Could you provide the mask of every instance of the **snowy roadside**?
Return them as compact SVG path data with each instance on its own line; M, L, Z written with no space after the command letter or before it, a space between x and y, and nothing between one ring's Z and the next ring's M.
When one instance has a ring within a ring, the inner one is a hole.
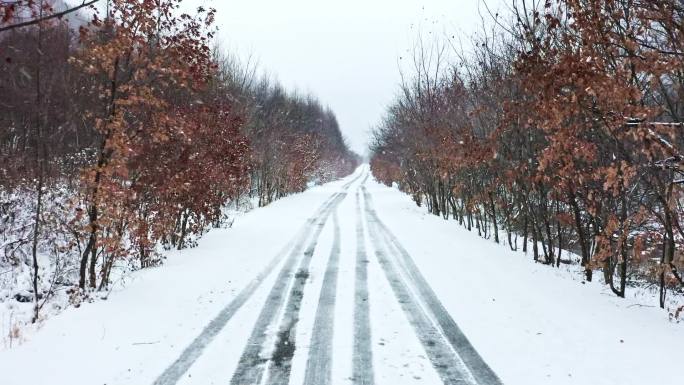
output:
M0 349L0 373L3 373L2 384L27 383L47 383L56 378L70 379L71 383L86 384L101 383L103 378L126 378L127 374L134 378L146 375L152 378L160 373L198 333L212 317L232 299L294 235L315 209L344 182L340 181L311 188L304 193L286 197L267 206L244 214L228 229L213 229L201 238L196 248L169 252L163 266L133 272L127 276L125 284L116 286L106 300L85 304L78 309L68 308L41 325L37 330L27 330L21 337L21 344L10 349L3 345ZM29 370L29 363L35 359L43 363L39 370ZM115 365L96 365L95 362L111 362L117 360Z
M460 227L456 221L447 221L427 213L402 192L368 181L368 188L374 198L378 214L406 247L422 272L458 324L483 357L506 384L679 384L676 361L684 336L684 326L668 321L668 313L656 307L657 299L651 291L631 288L626 299L618 298L601 282L583 283L576 267L564 266L558 269L532 263L532 257L479 237ZM684 299L680 297L672 300L684 305Z
M72 303L69 292L74 289L75 267L69 264L68 258L58 252L60 245L66 244L70 240L60 239L45 233L38 255L39 277L39 293L52 293L48 298L40 297L41 310L37 324L32 324L34 309L32 281L32 268L27 264L31 256L24 255L22 259L27 262L14 265L0 265L0 350L14 347L23 343L46 321L68 308L81 305L82 298L78 297L79 303ZM140 267L134 267L130 261L123 260L115 263L112 274L112 286L107 290L92 293L84 300L89 303L107 299L111 291L122 290ZM221 228L229 228L244 215L256 207L257 200L244 197L237 202L231 203L223 209L224 221ZM21 211L12 214L12 221L25 223L26 233L32 230L32 208L33 191L23 191L14 197L5 197L4 201L14 200L29 202L23 205L16 205ZM49 192L49 208L45 212L55 212L54 207L67 207L66 200L70 194L67 188L59 188ZM0 240L0 252L16 243L26 240L20 234L9 234L10 237ZM163 259L178 252L166 250L159 246L157 250ZM23 251L22 247L17 247L17 251Z

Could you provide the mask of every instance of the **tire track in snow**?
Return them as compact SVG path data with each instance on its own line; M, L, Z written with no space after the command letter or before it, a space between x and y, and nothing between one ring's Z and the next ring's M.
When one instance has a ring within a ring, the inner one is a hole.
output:
M301 272L301 267L306 263L307 269L311 258L321 232L329 216L346 196L347 189L363 175L364 171L342 186L342 191L335 194L329 205L314 222L315 226L314 233L302 257L302 249L309 233L297 243L275 283L266 302L263 307L258 318L231 380L231 385L239 385L260 384L263 378L265 367L269 360L260 356L268 337L267 331L282 308L286 299L284 295L292 280L291 290L282 325L289 319L291 324L293 319L295 324L297 320L288 316L288 310L297 303L292 294L299 295L295 290L300 280L305 284L308 273ZM294 353L294 335L290 338L289 332L281 327L278 334L275 354L281 354L290 355ZM300 269L292 278L294 264L301 258ZM286 375L289 380L289 367Z
M317 240L325 224L326 223L322 223L304 254L304 258L302 259L293 284L291 288L287 305L285 309L283 317L280 324L274 352L269 363L267 385L288 385L290 376L292 359L296 348L296 329L304 293L304 289L309 277L309 268L311 260L317 244Z
M463 384L500 385L501 381L472 346L438 298L418 269L410 255L396 238L379 218L372 206L372 199L366 189L362 186L366 203L366 213L375 228L381 235L376 234L373 242L377 250L382 250L377 257L386 259L384 264L381 259L381 264L396 294L395 285L404 287L399 289L403 298L399 298L402 306L410 319L414 313L413 322L431 322L430 317L438 324L431 327L418 327L416 331L430 358L445 384ZM442 352L435 352L433 348L437 345L433 337L447 343L454 354L451 365L457 365L462 377L453 377L444 366L444 354L451 356L441 348ZM384 240L385 245L391 254L398 254L402 258L394 263L387 258L382 249L380 237ZM413 295L401 276L402 272L414 290ZM419 329L427 331L430 338L421 338ZM401 273L397 273L395 264L401 269ZM414 310L424 315L416 316ZM431 317L425 314L426 310L430 313ZM406 298L406 296L412 297L419 296L419 298ZM427 309L422 309L421 303ZM424 316L425 320L419 321Z
M355 293L354 316L353 353L352 383L356 385L374 385L374 379L373 358L371 344L371 332L369 310L368 276L367 265L369 262L366 252L365 245L365 239L360 200L360 193L357 188L356 195L356 235L357 247L355 273Z
M389 244L401 258L399 262L400 267L404 273L414 284L415 289L420 296L425 306L429 309L441 329L444 336L469 370L478 385L502 385L501 381L480 355L460 329L420 272L409 254L392 233L385 229L385 238Z
M329 205L333 197L331 197L323 205L313 217L308 219L306 223L294 239L289 242L269 263L246 287L242 289L238 295L223 309L219 313L186 348L181 354L157 379L154 383L156 385L163 385L176 384L203 352L205 347L209 344L247 300L251 297L265 279L270 274L286 255L288 250L290 250L297 240L306 236L311 225L324 209Z
M308 277L308 272L301 271L303 264L307 267L312 255L320 234L330 214L334 210L347 193L339 193L315 222L313 234L308 245L304 248L309 233L297 242L275 282L261 311L231 380L231 385L245 385L261 383L268 358L261 358L261 353L268 338L268 328L273 322L285 303L287 290L293 280L292 286L289 292L291 298L299 282L305 282ZM294 267L299 260L299 271L294 274ZM289 299L286 310L290 308L292 300ZM279 334L278 340L282 339Z
M338 269L340 254L340 227L336 211L333 215L334 231L334 238L331 252L323 279L322 285L312 331L311 344L306 364L304 385L329 385L331 381L332 349L334 325L334 314L337 291Z
M395 296L414 330L429 359L445 385L473 385L474 383L464 365L449 346L412 293L387 255L387 245L383 243L379 228L376 224L369 201L365 198L365 206L371 242L375 250L375 254Z
M234 315L253 294L287 254L288 250L292 249L293 245L304 241L311 232L318 219L324 215L341 193L333 193L318 209L313 216L309 218L291 241L282 249L276 255L261 272L240 291L237 296L212 319L192 342L186 347L178 358L155 380L154 385L169 385L176 384L180 379L201 355L206 347L225 326ZM362 172L341 187L343 192L363 175Z

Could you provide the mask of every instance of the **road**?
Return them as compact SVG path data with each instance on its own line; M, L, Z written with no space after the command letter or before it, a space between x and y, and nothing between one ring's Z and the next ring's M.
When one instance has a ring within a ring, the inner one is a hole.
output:
M581 265L552 268L533 263L530 256L489 240L417 207L408 195L376 183L365 164L347 178L310 188L244 214L234 213L233 227L209 230L193 248L167 252L163 266L119 274L112 292L92 294L102 297L65 310L32 328L22 328L12 347L0 343L0 384L139 385L166 384L188 385L235 384L347 385L494 384L614 385L679 384L680 378L673 374L684 331L681 323L668 321L667 313L648 305L656 298L637 290L628 298L616 298L602 282L582 282ZM0 316L0 342L4 341L10 319Z
M351 384L433 384L494 385L502 383L461 331L421 273L400 241L383 222L376 211L372 196L366 188L369 175L368 167L362 167L322 203L287 245L275 255L263 270L239 292L156 379L154 385L225 383L236 385L264 384L273 385L302 384L306 385ZM203 361L216 361L216 354L203 354L220 343L218 335L231 332L231 321L242 311L255 314L253 326L244 346L227 350L236 357L223 357L226 365L232 366L230 378L213 378L211 371L203 370L193 376L195 366L208 366Z

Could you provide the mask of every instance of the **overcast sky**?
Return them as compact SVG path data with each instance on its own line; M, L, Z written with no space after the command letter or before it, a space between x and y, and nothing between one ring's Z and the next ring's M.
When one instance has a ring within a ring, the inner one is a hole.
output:
M261 70L271 73L288 88L315 95L335 112L343 133L356 152L365 155L369 129L380 121L387 106L392 100L400 80L398 66L399 57L405 56L415 41L419 30L424 34L446 34L467 37L481 24L479 9L486 13L479 0L346 0L342 1L310 0L195 0L196 3L215 7L218 11L219 41L223 47L244 56L251 53L258 59ZM499 0L487 0L490 5Z

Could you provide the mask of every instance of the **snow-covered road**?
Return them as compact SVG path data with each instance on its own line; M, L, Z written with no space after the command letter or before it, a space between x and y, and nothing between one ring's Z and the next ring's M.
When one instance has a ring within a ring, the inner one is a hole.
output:
M371 248L395 296L385 296L373 306L381 307L389 301L397 301L404 314L387 321L409 323L413 333L394 336L396 340L418 339L411 354L431 364L423 363L422 368L432 367L444 384L499 384L499 380L468 342L418 271L407 252L377 216L370 196L365 187L369 172L364 168L322 204L285 249L215 318L162 374L154 384L204 383L208 378L185 376L196 361L202 359L202 353L244 303L251 297L280 260L284 261L261 309L230 381L231 385L254 384L287 384L303 370L303 385L325 385L333 383L333 361L346 359L352 362L352 371L343 377L357 384L375 384L371 320L368 311L376 291L369 292L367 268L371 255L366 252L364 232L368 232ZM345 313L352 312L354 328L350 337L354 341L351 354L339 357L334 349L335 311L337 303L339 264L342 258L354 261L354 274L341 282L341 288L355 288L354 301L339 302ZM347 247L342 251L339 215L340 210L348 216L356 216L355 228L344 227L347 233L356 233L356 249ZM330 247L317 248L323 229L332 226L333 238ZM320 287L312 288L313 277L320 277ZM298 332L301 319L304 325L307 319L314 319ZM411 383L421 378L421 374L408 377ZM297 358L304 363L302 368L297 368ZM315 256L324 263L312 263ZM342 205L349 195L349 204Z
M401 193L375 183L364 165L350 177L289 197L239 218L232 229L211 231L195 249L174 253L163 267L139 272L107 299L66 311L29 336L21 346L0 351L0 385L15 384L283 384L309 385L348 384L667 384L678 382L674 360L684 341L683 327L665 322L663 311L631 305L638 303L602 295L601 285L582 285L560 271L537 266L522 257L440 219L426 215Z

